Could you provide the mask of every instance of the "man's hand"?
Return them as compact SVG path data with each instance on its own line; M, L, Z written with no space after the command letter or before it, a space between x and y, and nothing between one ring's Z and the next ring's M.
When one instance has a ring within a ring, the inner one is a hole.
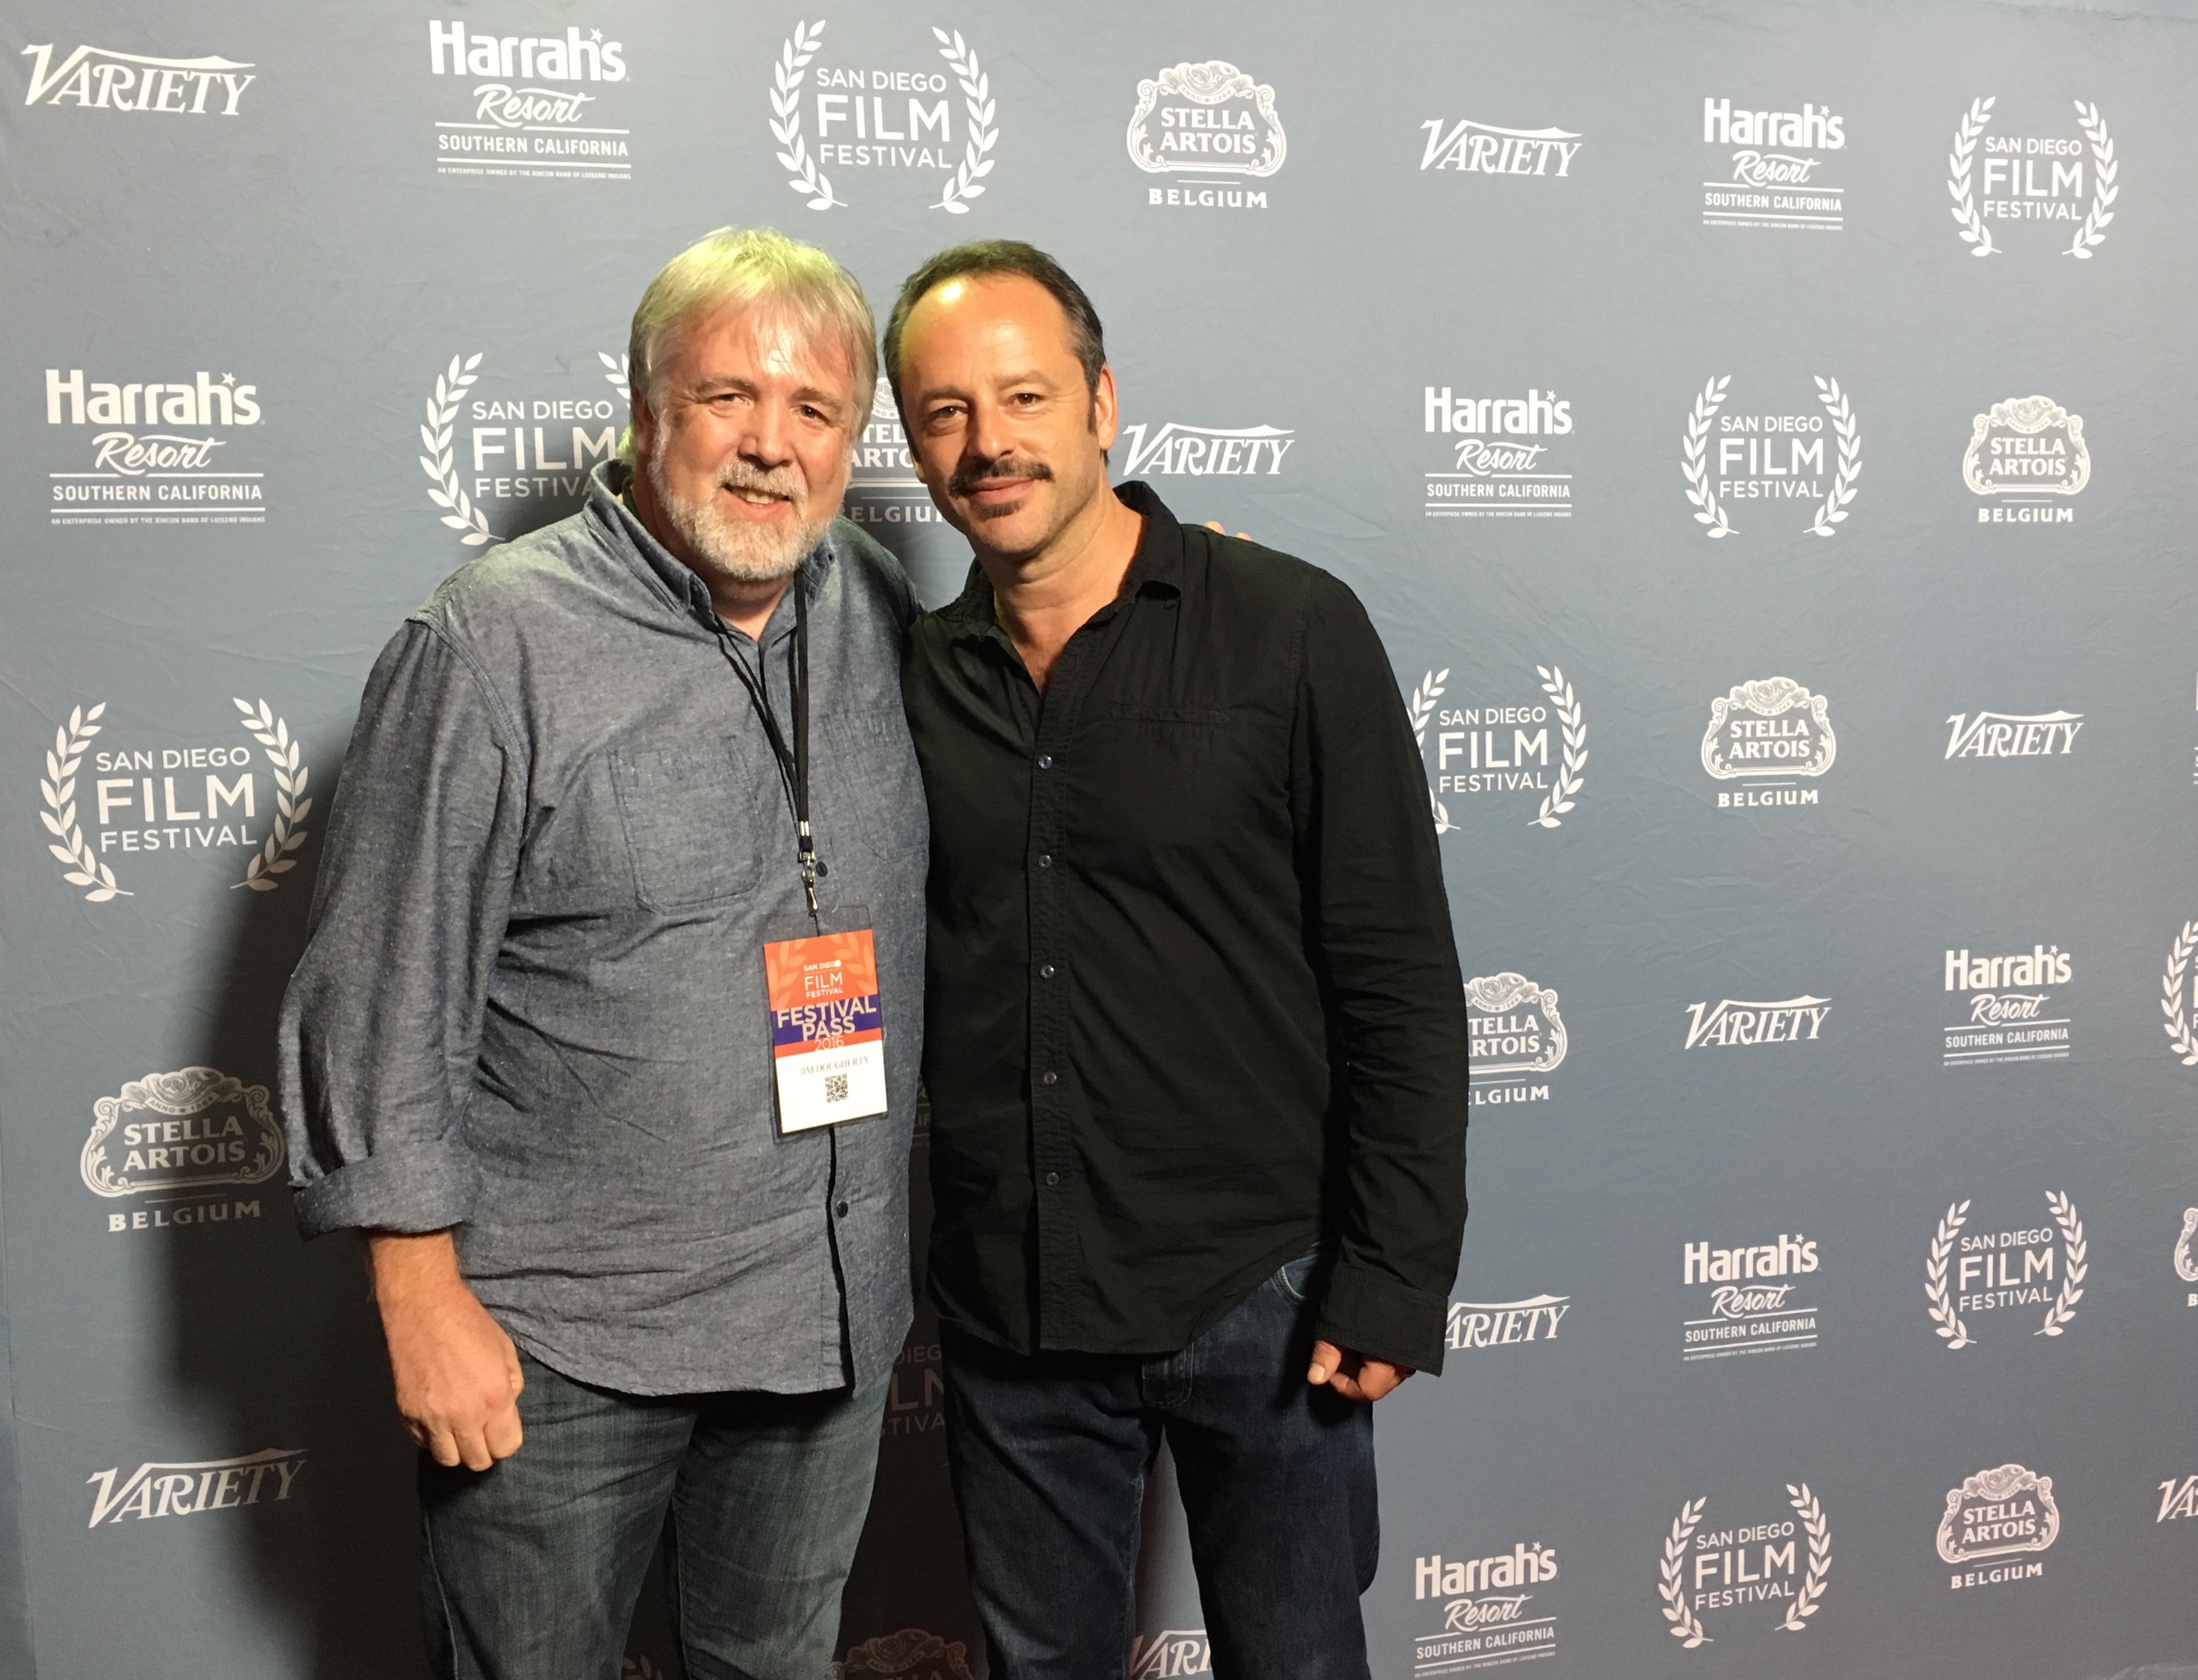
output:
M1379 1401L1414 1374L1413 1369L1340 1347L1326 1340L1315 1340L1307 1378L1310 1385L1330 1386L1346 1398L1369 1403Z
M1206 527L1221 534L1227 534L1224 527L1219 521L1207 520L1205 523ZM1248 532L1240 532L1236 533L1238 538L1249 541Z
M480 1304L459 1273L451 1233L446 1230L417 1235L379 1231L368 1234L374 1284L391 1360L398 1408L413 1439L444 1466L483 1471L519 1450L523 1435L516 1402L524 1383L514 1343Z

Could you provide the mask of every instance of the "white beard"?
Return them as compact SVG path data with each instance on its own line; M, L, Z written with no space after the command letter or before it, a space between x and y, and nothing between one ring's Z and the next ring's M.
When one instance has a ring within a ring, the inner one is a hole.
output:
M651 451L646 467L665 516L692 550L721 577L743 583L769 582L790 574L817 546L833 517L833 509L809 520L783 525L761 526L725 513L712 498L700 503L685 500L670 490L662 464L666 440L660 433L656 448ZM798 468L789 466L765 472L736 462L720 474L720 484L780 494L795 502L806 493L806 485Z

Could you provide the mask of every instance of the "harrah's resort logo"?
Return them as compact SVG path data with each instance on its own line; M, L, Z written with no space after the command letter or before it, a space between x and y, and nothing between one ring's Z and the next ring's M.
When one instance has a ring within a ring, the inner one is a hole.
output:
M1453 454L1442 468L1424 474L1424 501L1427 517L1570 517L1573 508L1573 478L1565 443L1574 429L1570 400L1534 387L1518 398L1454 396L1452 387L1428 386L1424 390L1424 427L1428 435L1440 435Z
M1559 666L1534 666L1544 700L1445 707L1439 703L1448 693L1450 669L1428 670L1412 690L1407 706L1417 742L1428 765L1432 814L1439 834L1452 832L1463 825L1452 820L1448 799L1463 795L1484 805L1498 799L1515 809L1535 801L1534 826L1560 828L1583 792L1588 753L1583 704ZM1556 731L1554 759L1550 730L1553 722Z
M902 186L925 195L930 207L957 216L968 213L997 163L997 103L979 54L959 32L933 26L928 42L915 33L864 43L840 59L844 41L825 43L826 20L798 22L775 62L766 125L788 185L811 211L824 212L857 201L838 195L834 174L861 199L867 183ZM813 120L814 149L805 125Z
M462 115L436 121L436 166L439 175L476 177L594 179L631 179L631 129L621 125L625 107L618 92L629 78L621 41L605 39L602 29L569 26L561 37L470 32L464 21L428 20L428 67L433 77L456 78L464 88Z
M1683 1287L1687 1292L1687 1316L1683 1323L1682 1361L1694 1361L1761 1352L1812 1348L1817 1345L1820 1308L1804 1295L1821 1266L1817 1240L1782 1233L1774 1242L1720 1248L1706 1241L1683 1246Z
M463 545L480 548L560 518L581 505L592 467L615 456L625 420L631 384L626 356L596 352L596 369L575 358L555 375L537 375L523 390L502 381L490 392L478 392L486 352L452 356L427 395L424 422L418 427L419 463L428 481L427 497Z
M2059 1535L2061 1520L2050 1477L2040 1477L2018 1463L2009 1463L1966 1478L1959 1486L1948 1491L1935 1538L1938 1554L1949 1565L1985 1564L1984 1567L1957 1570L1948 1580L1952 1590L2032 1580L2044 1576L2044 1562L2037 1555L2050 1549Z
M95 1102L93 1126L80 1154L79 1171L86 1188L107 1201L137 1200L140 1206L106 1215L109 1232L189 1227L261 1218L260 1199L234 1193L265 1183L282 1168L286 1145L265 1086L245 1083L213 1067L191 1067L173 1072L148 1073Z
M1836 761L1837 741L1829 717L1828 700L1783 676L1743 682L1712 702L1709 723L1700 745L1701 767L1719 784L1739 782L1738 788L1719 786L1716 809L1747 810L1819 805L1820 789L1806 783L1823 776Z
M1265 181L1280 171L1287 156L1287 138L1276 108L1276 90L1228 61L1215 60L1199 63L1180 62L1138 84L1137 99L1125 136L1129 156L1139 170L1167 183L1148 185L1147 202L1151 206L1265 210L1269 192L1250 183Z
M1820 410L1782 413L1721 413L1732 379L1728 375L1712 377L1695 398L1683 436L1682 475L1695 520L1713 540L1736 534L1728 506L1735 502L1798 501L1811 510L1811 518L1800 529L1820 537L1835 537L1858 494L1862 462L1859 422L1850 397L1835 377L1813 376ZM1715 439L1714 461L1708 445Z
M1420 170L1552 179L1566 177L1585 141L1579 133L1551 127L1531 130L1496 126L1466 119L1436 118L1420 125L1428 135Z
M2061 254L2088 260L2104 241L2119 190L2116 146L2096 103L2073 101L2073 119L2018 118L2011 127L1996 110L1997 96L1974 98L1957 128L1947 160L1947 185L1958 235L1975 258L2002 254L2006 240L2042 252L2067 237Z
M1989 500L1976 509L1979 524L2073 524L2073 499L2088 485L2092 466L2081 419L2047 397L2034 395L1998 402L1973 417L1973 430L1962 461L1962 482L1974 494Z
M1550 1090L1544 1077L1563 1063L1568 1047L1568 1034L1559 1011L1558 994L1517 973L1469 978L1466 985L1473 1104L1547 1102Z
M1243 427L1212 427L1168 421L1154 429L1148 421L1121 426L1118 439L1125 454L1120 474L1124 479L1160 476L1280 476L1284 457L1295 442L1293 430L1263 425Z
M1571 1310L1571 1296L1544 1294L1513 1301L1497 1303L1453 1301L1449 1306L1445 1345L1456 1351L1542 1344L1555 1340L1562 1319Z
M1181 1677L1210 1674L1212 1671L1211 1642L1205 1628L1164 1629L1148 1635L1141 1633L1133 1638L1126 1665L1128 1680L1178 1680Z
M850 1648L843 1660L831 1665L831 1680L974 1680L968 1663L966 1645L922 1629L908 1628L877 1637Z
M1420 1680L1555 1654L1556 1623L1540 1590L1557 1582L1559 1572L1555 1549L1532 1542L1485 1557L1454 1561L1438 1555L1414 1559L1414 1602L1440 1616L1439 1624L1414 1638L1414 1676Z
M2068 755L2085 720L2083 714L2058 710L2040 714L2003 714L1988 711L1953 714L1946 719L1950 732L1945 755L1945 760L2043 758Z
M2057 1339L2076 1314L2088 1273L2088 1246L2084 1224L2067 1195L2051 1191L2044 1198L2052 1224L1999 1230L1968 1230L1971 1200L1951 1203L1937 1224L1928 1251L1926 1270L1926 1302L1934 1333L1951 1352L1974 1345L1968 1315L2008 1313L2018 1322L2039 1308L2044 1309L2032 1334ZM1997 1317L1989 1322L1996 1328L2009 1320Z
M1730 1625L1739 1632L1806 1632L1825 1594L1833 1556L1828 1520L1818 1497L1804 1484L1785 1485L1791 1517L1781 1513L1766 1520L1703 1529L1708 1500L1701 1497L1683 1503L1664 1542L1658 1589L1668 1632L1689 1650L1714 1641L1710 1627ZM1776 1613L1776 1620L1763 1620L1765 1607Z
M79 44L55 66L53 44L26 45L21 52L32 59L25 106L69 107L122 113L237 116L243 93L257 78L253 64L211 55L191 58L168 58L125 53Z
M1950 1067L2068 1059L2072 1046L2072 1022L2049 988L2067 985L2073 979L2073 956L2057 947L2038 945L2028 953L1974 956L1967 947L1945 951L1944 987L1957 997L1957 1019L1944 1029L1943 1062Z
M302 1449L270 1448L238 1456L189 1462L144 1462L125 1477L119 1466L95 1473L87 1481L95 1491L88 1528L173 1516L185 1516L291 1501L308 1454Z
M44 369L44 412L49 436L64 443L66 465L49 471L50 524L56 526L175 526L265 524L267 509L263 472L251 447L263 417L257 385L202 369L169 381L107 381L87 378L84 369Z
M1843 118L1825 108L1805 102L1798 111L1745 109L1729 98L1703 98L1701 141L1712 160L1703 184L1702 221L1704 226L1838 232L1844 226L1844 189L1830 178L1837 163L1828 164L1818 154L1844 150Z

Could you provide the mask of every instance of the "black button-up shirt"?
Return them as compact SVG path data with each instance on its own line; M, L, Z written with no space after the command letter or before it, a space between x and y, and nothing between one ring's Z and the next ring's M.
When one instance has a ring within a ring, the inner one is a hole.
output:
M1071 637L1041 695L996 618L991 584L976 569L962 596L912 631L904 687L932 817L925 1074L933 1110L932 1290L948 1322L1013 1349L1154 1353L1178 1350L1240 1302L1279 1264L1323 1240L1336 1250L1318 1312L1319 1334L1343 1346L1425 1370L1439 1369L1446 1304L1462 1234L1468 1046L1464 998L1422 769L1387 658L1358 598L1337 579L1303 561L1178 523L1145 485L1116 491L1145 523L1120 595Z

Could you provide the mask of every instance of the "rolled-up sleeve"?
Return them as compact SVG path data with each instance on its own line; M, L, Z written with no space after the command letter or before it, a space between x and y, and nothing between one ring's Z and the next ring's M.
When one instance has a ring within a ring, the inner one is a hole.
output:
M427 1232L466 1221L480 1183L462 1131L488 985L503 936L523 827L525 765L520 741L474 665L432 625L408 621L382 653L368 683L334 804L304 952L285 994L279 1025L279 1073L298 1223L308 1237L348 1226Z
M1326 578L1313 595L1303 646L1296 770L1301 875L1309 889L1318 958L1346 1064L1346 1123L1340 1253L1317 1317L1318 1334L1343 1346L1422 1370L1440 1370L1449 1288L1456 1272L1466 1211L1464 1148L1468 1100L1469 1038L1462 983L1422 766L1412 747L1410 723L1377 634L1354 594Z

